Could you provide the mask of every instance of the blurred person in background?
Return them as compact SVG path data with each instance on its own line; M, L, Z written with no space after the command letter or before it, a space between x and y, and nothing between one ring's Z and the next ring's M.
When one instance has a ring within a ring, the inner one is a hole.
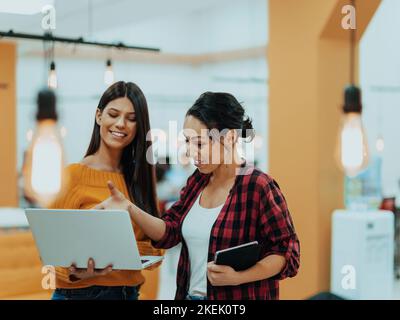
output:
M169 182L167 179L167 175L171 167L169 163L169 158L167 157L164 159L159 159L155 166L156 174L156 180L157 186L156 184L158 200L160 211L162 212L166 209L166 204L171 198L173 199L176 195L174 191L171 187Z

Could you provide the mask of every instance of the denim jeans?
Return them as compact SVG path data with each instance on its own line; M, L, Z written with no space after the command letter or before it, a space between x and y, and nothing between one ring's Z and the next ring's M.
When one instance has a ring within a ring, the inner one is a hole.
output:
M186 300L207 300L207 297L205 296L197 296L189 295L189 294L186 296Z
M116 287L108 286L91 286L91 287L76 289L64 289L58 288L53 292L52 300L138 300L139 294L139 286L114 286Z

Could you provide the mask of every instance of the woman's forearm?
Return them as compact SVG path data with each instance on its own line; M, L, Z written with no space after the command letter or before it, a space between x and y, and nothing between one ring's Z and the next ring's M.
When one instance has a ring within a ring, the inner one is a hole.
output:
M238 272L239 280L240 284L257 281L269 278L274 276L278 274L285 267L286 261L284 257L280 255L273 254L264 258L258 262L250 268L243 271Z
M163 236L165 232L166 228L165 222L161 219L153 216L142 210L135 205L131 203L128 208L131 218L135 224L137 224L148 237L153 240L156 241L160 240Z

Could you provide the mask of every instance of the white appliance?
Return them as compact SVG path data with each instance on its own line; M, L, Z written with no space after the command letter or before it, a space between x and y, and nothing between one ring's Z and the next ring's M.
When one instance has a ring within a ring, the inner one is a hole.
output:
M394 216L392 212L383 210L367 211L335 210L333 214L332 221L332 241L331 264L331 292L346 299L391 299L393 295L394 273Z

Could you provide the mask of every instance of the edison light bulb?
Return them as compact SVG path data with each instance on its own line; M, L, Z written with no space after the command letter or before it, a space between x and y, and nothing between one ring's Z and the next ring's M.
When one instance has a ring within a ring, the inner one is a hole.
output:
M55 67L55 63L52 61L50 65L50 69L48 77L48 87L54 89L58 88L57 87L57 76Z
M114 83L114 74L111 61L109 58L106 63L106 69L104 75L104 83L109 86L110 85Z
M27 156L24 170L25 192L31 196L40 206L47 207L56 198L62 187L63 183L63 152L61 140L57 123L57 116L55 112L55 96L50 90L40 91L38 102L37 126L30 146L27 152Z
M38 124L37 135L33 141L32 146L32 176L31 178L32 188L35 193L44 197L45 198L51 197L58 193L61 189L62 157L62 150L60 140L56 135L57 131L56 124L49 120Z
M337 155L338 161L345 174L351 177L356 175L368 165L368 143L362 123L361 114L362 107L361 106L361 94L359 89L353 85L346 88L345 95L344 115L341 127L340 126L337 148Z

